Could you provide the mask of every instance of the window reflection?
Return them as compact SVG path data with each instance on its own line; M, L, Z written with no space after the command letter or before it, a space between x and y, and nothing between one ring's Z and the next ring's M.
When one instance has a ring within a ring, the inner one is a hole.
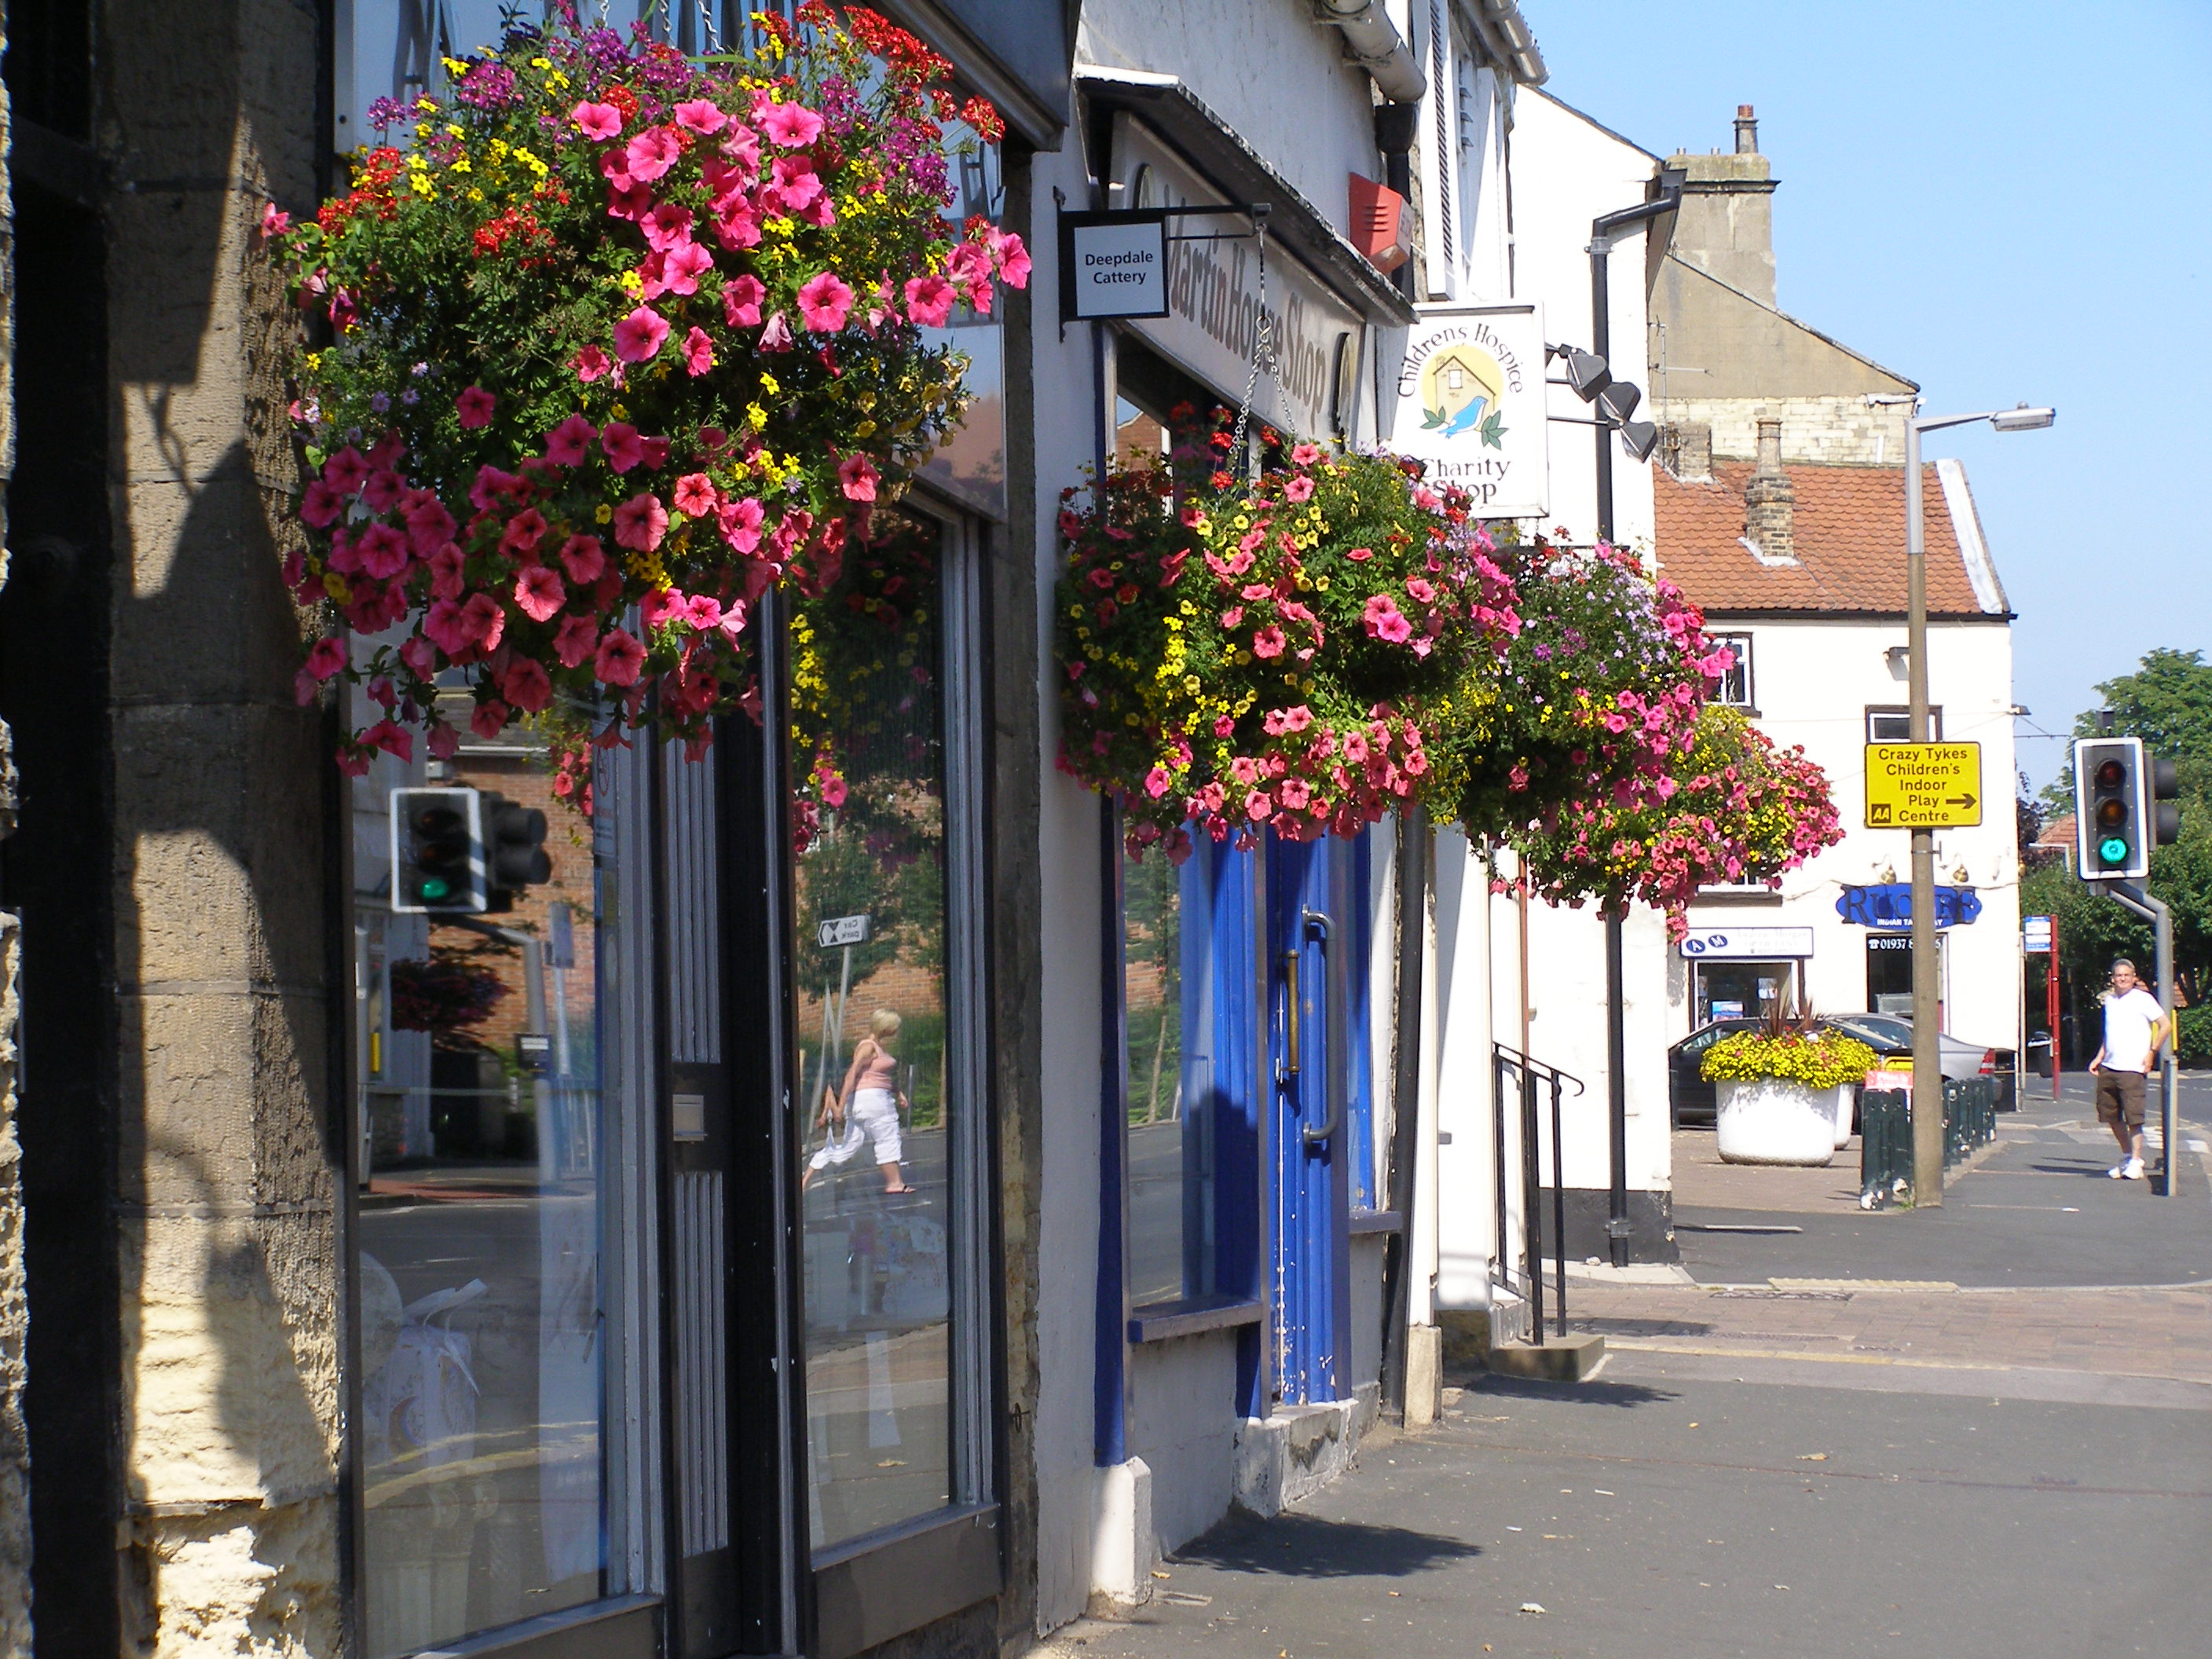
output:
M803 775L793 803L803 1150L808 1440L812 1544L831 1544L939 1509L951 1500L949 1127L967 1103L948 1087L941 535L932 524L879 511L868 540L847 544L841 568L797 603L791 627L793 771Z
M1193 1168L1199 1148L1188 1133L1192 1119L1184 1092L1182 896L1178 869L1156 848L1139 860L1124 854L1123 887L1124 998L1126 1045L1123 1072L1127 1127L1129 1291L1134 1304L1175 1300L1200 1289L1189 1280L1187 1262L1204 1236L1194 1208L1200 1192Z
M399 914L390 908L389 791L427 781L422 771L387 759L355 785L361 1158L358 1246L364 1521L361 1554L368 1652L381 1659L597 1598L601 1592L600 1090L593 846L580 795L557 796L539 743L526 739L468 748L436 782L495 791L548 814L553 876L501 915L466 918Z

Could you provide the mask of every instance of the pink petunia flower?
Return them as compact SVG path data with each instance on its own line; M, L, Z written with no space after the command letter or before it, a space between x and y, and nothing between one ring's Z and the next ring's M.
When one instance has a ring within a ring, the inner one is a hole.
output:
M473 641L487 653L497 649L505 626L505 612L497 602L488 594L479 592L471 596L460 609L460 623Z
M951 284L940 276L931 275L908 279L903 287L908 317L919 325L942 328L948 323L957 296Z
M667 623L684 619L687 605L685 596L672 588L665 588L646 593L639 604L640 622L648 629L659 627Z
M459 744L459 734L452 726L441 722L434 726L428 735L426 749L433 758L450 761L458 755Z
M449 540L434 552L428 561L432 574L432 592L434 599L458 602L465 588L465 558L458 545Z
M698 277L714 265L710 251L695 241L684 240L661 255L648 257L659 260L657 280L663 291L688 296L697 292Z
M993 252L998 262L1000 276L1008 287L1018 289L1026 289L1032 269L1032 263L1019 234L993 232Z
M597 626L594 617L579 615L565 617L555 637L553 647L556 658L564 668L575 668L592 655L597 644Z
M309 525L318 527L326 527L334 523L344 507L345 497L321 477L311 481L304 493L299 510L301 518Z
M586 383L595 381L609 374L614 366L605 351L595 343L581 348L573 363L579 380Z
M380 523L367 529L354 546L362 573L378 580L389 580L405 568L410 556L406 542L398 531Z
M258 231L264 239L273 239L283 234L289 227L290 216L288 213L279 210L273 201L265 204Z
M542 710L550 701L552 689L549 675L542 665L532 657L517 657L501 678L501 690L505 700L527 714Z
M710 478L703 473L692 473L680 477L674 485L673 498L678 509L693 519L702 518L715 511L719 502L718 493Z
M872 503L877 497L876 483L879 474L866 454L855 454L841 462L838 470L842 492L848 500Z
M648 247L657 252L665 252L681 244L691 240L695 218L690 210L672 203L665 203L653 208L640 223Z
M572 580L581 585L593 583L605 573L606 561L603 547L598 538L581 534L570 535L559 550L558 558Z
M465 429L480 428L489 424L493 416L495 401L492 394L477 386L471 386L464 390L455 400L459 423Z
M645 659L645 650L641 642L622 628L611 629L596 649L593 671L597 678L605 684L620 687L635 684Z
M512 557L525 560L534 559L537 549L547 533L549 526L543 514L536 507L526 507L510 520L501 538L500 550Z
M693 629L703 633L720 627L723 620L723 610L719 601L709 595L691 595L688 600L685 610L685 619Z
M1314 491L1314 481L1309 477L1298 476L1290 480L1284 491L1285 500L1293 504L1304 503L1310 498Z
M512 710L507 704L495 698L477 705L471 713L471 728L480 738L489 741L497 738L511 717Z
M810 331L834 333L843 327L854 303L854 291L832 272L824 271L811 279L799 289L798 302L802 321Z
M761 304L765 296L765 288L756 276L745 275L732 278L724 283L722 296L726 324L731 327L757 326L761 320Z
M390 512L398 502L405 488L404 482L397 472L386 467L372 471L363 487L361 498L373 512L382 514Z
M625 151L625 169L631 179L649 183L662 177L673 167L682 152L673 130L659 126L647 129L631 139Z
M331 637L324 637L317 640L310 648L306 659L305 671L317 681L326 680L348 666L348 653L343 641Z
M670 333L670 324L649 306L641 305L615 325L616 355L624 362L639 363L648 362L656 356Z
M561 610L567 599L566 591L558 575L550 567L534 564L522 570L515 589L516 604L532 620L542 623L549 620Z
M1293 465L1303 467L1314 465L1322 459L1323 451L1317 446L1309 442L1295 445L1290 453Z
M638 440L643 464L651 469L657 470L665 465L671 451L671 441L665 436L641 436Z
M547 434L545 456L547 459L563 466L575 466L582 464L587 457L589 445L598 435L598 430L584 415L577 413L568 416Z
M1285 637L1281 629L1271 624L1259 629L1255 635L1252 647L1255 656L1264 659L1272 659L1281 655L1285 647Z
M623 182L617 183L611 179L607 211L610 217L642 223L653 207L654 204L650 188L646 185L628 179L625 174Z
M617 137L623 124L620 110L612 105L582 100L570 111L571 119L586 136L596 141L605 142Z
M357 450L348 445L327 459L323 470L323 481L343 497L349 499L358 493L365 482L370 469Z
M811 144L822 131L824 125L822 116L799 104L769 102L764 111L757 99L754 114L769 140L787 149L799 149Z
M688 100L675 106L673 115L678 125L695 133L709 137L721 131L728 123L729 118L720 107L708 100Z
M773 353L790 350L793 346L794 337L786 314L780 310L770 315L763 328L758 343L761 351Z
M620 545L648 554L659 548L669 526L667 508L651 492L641 492L614 508L615 540Z
M758 216L747 208L738 204L717 215L714 223L716 238L726 249L744 250L757 246L763 239Z
M645 459L638 429L627 422L609 422L600 434L600 442L612 468L618 473L625 473L638 465Z
M718 514L721 536L725 542L738 553L750 554L758 547L765 514L762 501L749 497L724 503Z
M689 330L683 343L681 356L688 374L694 378L707 374L714 366L714 356L711 339L702 328L695 325Z

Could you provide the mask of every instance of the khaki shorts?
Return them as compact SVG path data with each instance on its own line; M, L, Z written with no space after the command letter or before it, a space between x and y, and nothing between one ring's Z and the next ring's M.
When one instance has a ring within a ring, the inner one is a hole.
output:
M2096 1112L2100 1121L2109 1125L2124 1121L2131 1131L2140 1129L2145 1121L2145 1074L2104 1068L2098 1073L2095 1096Z

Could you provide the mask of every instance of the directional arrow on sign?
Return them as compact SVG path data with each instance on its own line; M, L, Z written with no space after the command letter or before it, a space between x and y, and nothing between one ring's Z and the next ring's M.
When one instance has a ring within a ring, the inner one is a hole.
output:
M1961 796L1946 798L1946 804L1953 804L1960 805L1970 810L1976 805L1976 797L1970 793Z

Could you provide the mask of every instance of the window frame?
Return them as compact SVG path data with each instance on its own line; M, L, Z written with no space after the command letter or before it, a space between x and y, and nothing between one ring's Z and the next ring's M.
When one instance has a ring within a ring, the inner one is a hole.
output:
M1726 646L1735 653L1736 660L1723 675L1713 702L1756 718L1759 712L1756 692L1754 637L1750 632L1723 632L1710 634L1709 640L1715 646ZM1727 694L1732 679L1740 674L1742 690L1741 698L1730 698Z
M1865 705L1863 727L1866 743L1895 743L1910 741L1910 705ZM1875 735L1875 720L1886 716L1894 716L1905 720L1907 736L1883 737ZM1942 706L1931 704L1929 709L1929 741L1943 742Z

